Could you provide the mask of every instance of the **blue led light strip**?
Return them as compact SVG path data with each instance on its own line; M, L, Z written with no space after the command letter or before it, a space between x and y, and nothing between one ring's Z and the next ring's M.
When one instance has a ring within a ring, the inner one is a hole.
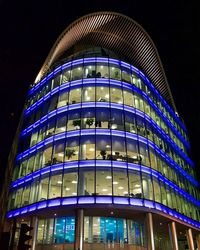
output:
M147 173L153 176L157 179L166 184L188 200L196 205L200 207L200 202L197 200L191 195L179 187L159 172L146 166L133 163L119 162L104 160L80 160L82 161L77 161L61 163L45 167L34 172L26 176L12 182L11 184L11 188L14 189L18 189L22 187L27 186L35 180L46 175L48 173L56 173L65 170L70 170L77 169L78 167L82 168L84 167L88 168L92 167L93 169L96 165L96 169L101 168L112 168L110 167L117 168L128 169L144 173Z
M96 78L90 79L84 79L68 82L64 84L57 87L47 94L48 96L43 97L32 105L27 109L24 112L24 116L26 116L31 112L36 109L39 105L51 97L56 93L58 93L60 89L65 89L77 86L77 87L81 87L88 83L92 84L91 86L96 83L96 84L101 83L111 85L109 86L119 87L123 86L123 88L128 90L130 89L140 94L148 103L158 114L167 124L177 136L184 144L186 146L189 148L190 146L189 144L177 129L163 113L158 108L148 95L147 95L141 90L135 86L131 84L121 81L109 79L104 79L98 78L98 82L96 82Z
M36 144L29 149L19 154L16 158L16 160L21 160L28 156L33 154L37 150L43 148L54 141L56 141L72 137L79 136L96 135L103 135L124 137L125 134L127 138L129 138L135 140L137 140L146 144L147 144L153 149L168 162L169 165L176 169L181 173L192 183L196 186L198 186L198 182L195 180L185 171L175 162L169 156L165 154L165 152L161 150L158 146L151 141L139 135L134 134L127 132L117 130L103 129L97 130L99 129L84 129L82 130L77 130L65 132L59 134L53 135L50 137Z
M43 85L52 77L62 70L72 66L73 65L75 65L84 63L88 63L101 62L99 63L107 62L120 66L124 67L130 70L130 69L135 73L142 78L143 82L149 87L160 100L165 107L166 107L168 111L172 116L175 119L185 132L187 132L186 127L176 115L174 112L155 87L145 75L139 70L135 67L125 62L116 59L100 58L96 57L94 58L90 58L74 60L56 68L54 71L49 74L40 82L34 86L30 89L28 95L29 95L33 94L37 89Z
M103 205L107 204L118 205L123 205L132 207L136 207L138 210L140 206L141 207L150 209L158 211L176 218L183 222L193 226L193 227L200 228L200 223L168 207L157 202L152 201L144 199L138 199L126 197L120 197L104 196L94 197L89 196L85 197L75 197L59 198L48 200L42 201L10 211L7 214L7 218L11 218L22 215L31 213L35 211L47 208L55 207L59 207L75 205L80 205L78 204L87 205L98 205L103 204Z
M85 102L83 103L78 103L60 107L55 110L44 116L39 120L22 131L21 136L23 136L27 134L33 130L33 128L35 129L39 126L41 125L50 118L51 118L58 114L72 110L77 109L89 108L96 107L113 108L127 111L128 112L135 113L140 116L154 126L154 128L160 132L166 139L174 148L179 154L181 156L194 168L194 164L191 160L174 142L166 133L162 128L158 126L156 122L149 116L143 112L133 107L124 105L124 109L123 110L123 106L118 104L105 102Z

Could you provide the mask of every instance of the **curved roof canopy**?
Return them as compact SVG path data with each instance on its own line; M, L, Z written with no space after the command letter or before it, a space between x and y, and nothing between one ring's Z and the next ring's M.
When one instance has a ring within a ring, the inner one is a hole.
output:
M141 70L149 78L165 99L173 108L176 111L175 105L165 74L158 52L153 42L147 33L140 25L130 18L122 14L111 12L96 12L82 17L75 21L64 30L55 43L45 61L36 79L35 83L37 83L44 75L47 71L63 54L76 45L89 45L103 47L115 52L119 56L127 58L128 62Z

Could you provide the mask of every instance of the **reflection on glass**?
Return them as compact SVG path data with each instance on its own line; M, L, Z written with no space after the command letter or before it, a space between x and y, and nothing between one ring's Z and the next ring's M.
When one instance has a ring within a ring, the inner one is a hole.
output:
M63 176L63 185L62 196L65 197L69 196L73 196L77 195L77 189L78 177L77 173L65 173Z
M144 227L143 223L139 223L135 221L131 220L126 220L121 218L99 217L90 217L86 216L84 219L84 238L85 248L87 245L87 243L93 243L94 245L97 243L102 244L102 248L106 247L107 248L111 248L120 247L121 250L125 247L124 244L129 244L141 246L144 246Z

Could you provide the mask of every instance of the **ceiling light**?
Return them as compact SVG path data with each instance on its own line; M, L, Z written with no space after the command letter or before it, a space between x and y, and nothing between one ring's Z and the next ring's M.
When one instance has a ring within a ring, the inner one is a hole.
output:
M70 183L77 184L77 182L78 181L74 180Z
M112 179L112 176L106 176L106 179Z
M137 184L133 187L139 188L140 186L141 185Z
M102 192L104 192L108 191L108 189L102 189Z
M115 125L114 123L111 127L112 129L116 129L117 127L116 123Z
M115 181L114 180L113 184L116 185L119 183Z
M117 188L121 190L125 188L121 186Z

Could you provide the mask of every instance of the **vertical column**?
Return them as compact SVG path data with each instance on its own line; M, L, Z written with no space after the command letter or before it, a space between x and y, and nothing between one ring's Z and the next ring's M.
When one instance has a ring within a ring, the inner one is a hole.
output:
M196 237L196 241L198 250L200 250L200 235L197 235Z
M83 170L79 170L78 183L78 195L80 196L81 195L85 195L85 180L84 171Z
M193 237L192 233L192 229L190 228L186 231L188 246L189 246L189 250L195 250L194 247Z
M16 218L14 218L12 223L11 236L9 249L12 250L14 245L15 236L16 228Z
M93 233L93 217L91 216L89 216L89 227L88 231L89 229L88 236L88 242L91 243L92 243Z
M132 221L131 220L127 220L127 224L128 234L128 244L133 244L132 238L133 240L131 227L132 225Z
M33 229L30 234L31 234L32 238L32 248L30 249L35 250L36 241L37 235L38 223L38 219L37 217L33 217L31 221L31 227L33 227Z
M172 244L173 250L178 250L178 244L177 237L176 226L175 222L171 222L168 226L169 226L169 231L170 237Z
M148 236L147 234L148 242L148 250L155 250L154 236L153 227L153 222L152 213L147 213L147 232Z
M83 209L79 209L76 211L76 215L75 230L75 246L74 250L83 250L83 240L84 224L84 211Z

